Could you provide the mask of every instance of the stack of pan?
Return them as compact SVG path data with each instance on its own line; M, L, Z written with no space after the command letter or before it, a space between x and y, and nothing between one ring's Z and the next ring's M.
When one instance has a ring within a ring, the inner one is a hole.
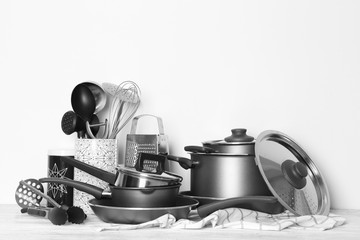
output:
M116 174L105 171L82 162L70 157L62 157L63 161L110 184L105 190L92 185L85 183L68 179L54 178L42 178L39 182L56 183L64 184L70 186L94 196L96 198L89 200L89 205L97 216L105 222L128 223L137 223L147 221L155 215L152 213L146 213L152 210L157 210L160 214L166 213L168 208L177 207L182 207L184 212L197 204L195 200L178 197L179 189L181 185L182 178L178 176L165 173L160 175L140 172L132 168L118 167ZM145 212L142 214L137 214L140 212Z
M38 180L44 183L55 183L64 184L85 192L94 196L88 203L96 215L105 222L130 224L141 223L155 219L167 213L174 215L176 219L188 218L190 211L200 203L192 197L183 196L179 195L179 189L181 185L182 177L176 175L168 172L155 173L143 172L138 168L132 168L118 167L116 174L111 173L97 168L77 160L71 157L63 157L63 161L104 181L110 184L105 190L85 183L68 179L54 178L43 178ZM219 209L230 207L246 207L261 211L271 211L268 213L278 213L283 211L283 207L278 202L272 198L242 197L240 198L233 198L200 206L196 210L198 216L203 217ZM192 168L196 165L196 161L184 158L179 158L167 155L141 154L139 158L143 160L145 155L151 161L157 158L178 161L180 165L186 168Z

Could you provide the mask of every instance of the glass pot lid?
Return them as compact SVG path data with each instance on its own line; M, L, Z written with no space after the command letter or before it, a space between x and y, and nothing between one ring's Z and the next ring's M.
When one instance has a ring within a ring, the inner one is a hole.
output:
M260 134L256 140L255 145L255 156L256 162L263 177L271 192L286 209L297 215L328 215L330 210L330 199L328 189L324 180L319 170L311 159L297 143L289 137L282 133L277 131L268 130Z

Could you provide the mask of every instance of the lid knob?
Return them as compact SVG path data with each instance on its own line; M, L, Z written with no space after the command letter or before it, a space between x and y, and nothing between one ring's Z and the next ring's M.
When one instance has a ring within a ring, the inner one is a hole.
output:
M232 135L225 138L224 140L227 142L250 142L254 140L254 137L250 136L249 137L246 133L247 129L241 128L239 128L235 129L231 129Z
M301 162L295 162L291 160L287 160L282 163L281 168L285 178L291 185L297 189L302 189L306 184L306 178L308 174L308 172L307 168L305 164Z

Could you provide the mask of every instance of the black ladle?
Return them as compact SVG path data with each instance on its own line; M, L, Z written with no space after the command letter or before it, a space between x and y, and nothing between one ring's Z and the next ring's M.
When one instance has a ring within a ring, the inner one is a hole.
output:
M96 101L94 96L90 89L84 84L79 84L72 90L71 101L72 107L75 113L77 113L85 122L88 121L90 122L93 114L94 114L96 107Z
M84 138L85 136L85 131L87 131L88 135L90 132L92 137L97 134L99 130L99 126L104 125L99 123L99 119L97 115L93 114L90 123L85 121L73 111L67 111L63 116L61 121L61 125L62 129L65 134L69 135L75 132L79 133L78 134L78 138ZM88 125L89 130L88 130L86 125Z
M105 106L107 101L107 97L105 92L103 88L98 84L94 82L83 82L82 84L86 86L92 93L94 97L96 103L95 110L94 114L95 114L101 111Z

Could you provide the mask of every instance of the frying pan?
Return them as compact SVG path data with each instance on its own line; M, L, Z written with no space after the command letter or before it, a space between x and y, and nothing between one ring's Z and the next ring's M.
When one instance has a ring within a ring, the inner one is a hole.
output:
M167 186L161 186L144 188L130 187L117 187L109 184L110 191L107 189L102 189L93 185L69 179L57 178L42 178L38 180L43 183L57 183L66 185L87 193L93 196L97 199L107 199L112 205L112 206L148 208L153 207L167 207L175 205L180 186L182 184Z
M97 217L101 219L102 221L110 223L137 224L153 220L167 213L172 214L177 219L185 219L190 217L199 218L197 217L203 218L217 210L233 207L246 208L265 212L271 214L277 214L284 211L284 207L279 203L275 197L270 196L266 197L262 196L240 197L227 199L212 203L203 205L195 209L191 213L191 210L199 204L197 200L189 197L177 196L175 205L168 207L140 208L115 206L112 202L107 199L93 199L89 200L89 205Z
M89 205L97 216L105 222L133 224L149 221L168 213L173 214L177 219L182 218L187 218L191 209L199 204L198 200L188 197L178 196L179 185L154 187L150 188L137 188L115 187L110 185L111 193L92 185L72 180L56 178L41 178L39 182L51 182L64 184L93 195L96 198L89 201ZM203 205L197 208L195 212L198 216L202 218L217 210L232 207L236 207L249 209L263 212L271 214L276 214L284 211L284 207L279 203L275 197L271 196L251 196L247 197L241 197L231 198Z

